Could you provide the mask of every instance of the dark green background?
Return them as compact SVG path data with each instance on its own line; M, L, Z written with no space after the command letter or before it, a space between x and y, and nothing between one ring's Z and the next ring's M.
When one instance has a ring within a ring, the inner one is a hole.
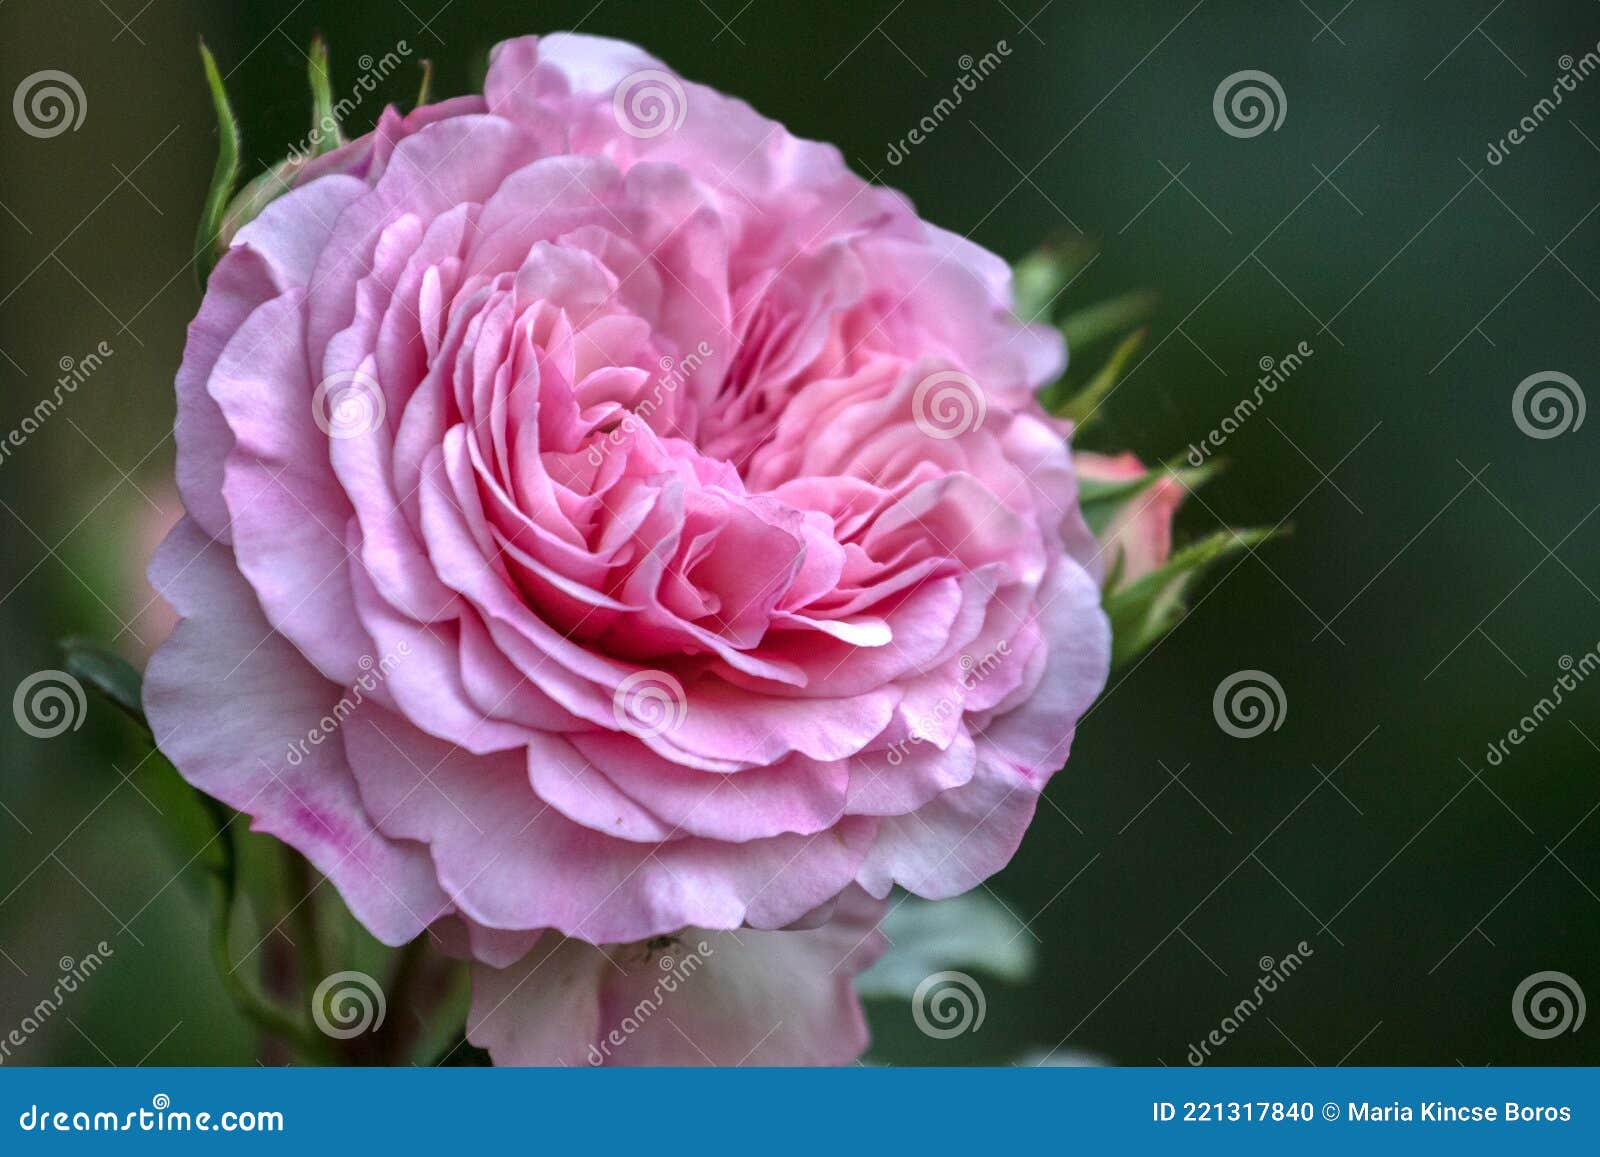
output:
M1485 766L1484 748L1550 689L1560 661L1600 645L1600 415L1559 439L1532 440L1512 423L1511 391L1535 371L1568 372L1600 403L1600 77L1592 77L1498 167L1484 152L1550 91L1561 65L1600 42L1600 4L1578 3L1179 0L805 3L786 0L532 3L504 0L202 3L173 0L11 0L0 11L0 96L39 68L69 70L86 89L83 129L41 141L0 117L1 427L10 429L52 385L57 361L109 340L117 353L52 422L0 467L2 691L58 659L51 640L72 632L111 638L127 605L118 566L144 502L122 471L153 495L170 466L171 379L198 293L184 268L216 141L194 47L204 34L229 78L253 160L271 161L307 126L302 50L317 29L332 43L335 95L400 39L437 63L436 94L467 90L496 39L572 26L638 41L688 76L742 96L801 135L836 141L858 171L906 190L926 217L1016 259L1048 234L1084 230L1104 251L1068 295L1080 304L1143 285L1163 296L1146 357L1115 395L1090 443L1164 458L1205 435L1249 388L1258 361L1309 341L1315 355L1226 446L1230 469L1183 512L1181 535L1292 518L1293 532L1219 577L1172 637L1114 686L1088 719L1019 856L992 886L1040 937L1038 976L1025 987L985 980L989 1017L979 1032L940 1042L918 1034L904 1005L874 1005L875 1057L896 1063L1007 1062L1063 1043L1123 1064L1175 1063L1253 987L1258 959L1309 941L1315 955L1217 1057L1218 1063L1561 1064L1600 1061L1600 1019L1549 1042L1514 1027L1510 994L1528 973L1557 968L1600 999L1600 679L1584 687L1500 767ZM175 872L151 807L107 766L138 761L128 733L98 704L81 732L49 742L0 729L0 1032L50 989L56 962L108 938L117 956L17 1059L36 1062L250 1062L252 1051L204 960L199 902ZM1219 731L1210 703L1219 680L1244 667L1273 672L1288 697L1281 729L1247 742ZM1282 128L1245 141L1223 134L1212 117L1213 89L1241 68L1271 72L1288 97ZM963 54L981 56L1004 38L1012 56L898 168L884 154L955 83ZM387 98L411 99L410 66L389 80Z

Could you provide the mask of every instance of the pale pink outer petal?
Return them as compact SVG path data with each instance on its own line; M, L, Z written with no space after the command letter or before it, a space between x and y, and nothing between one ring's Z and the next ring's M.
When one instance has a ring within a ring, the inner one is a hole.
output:
M783 927L850 886L879 821L853 816L814 836L785 835L738 844L688 837L653 845L617 839L573 822L532 794L522 751L476 755L428 735L368 699L349 716L341 732L365 804L390 836L429 844L443 888L465 915L489 927L507 929L549 928L596 943L619 943L675 932L687 926L730 929L746 924L763 928Z
M666 946L644 952L639 945L609 952L569 939L548 948L541 945L510 969L474 965L469 1037L502 1065L714 1065L779 1066L848 1064L865 1050L869 1036L852 978L881 955L888 943L876 926L886 905L851 889L839 900L826 924L808 930L711 932L689 929Z
M1038 686L1024 704L990 723L976 738L979 764L971 782L942 793L910 815L885 818L857 880L871 894L884 897L895 883L929 899L951 898L975 886L1009 863L1032 818L1040 791L1067 758L1076 722L1100 694L1109 668L1110 632L1095 583L1080 567L1062 561L1043 590L1046 600L1040 612L1048 638L1072 642L1052 645Z
M364 809L336 734L314 744L307 737L325 734L324 720L341 700L341 689L321 676L267 622L224 545L211 540L192 519L184 519L170 534L151 561L151 582L184 618L151 660L144 681L144 705L159 747L193 786L253 818L252 828L275 835L301 852L332 881L354 913L380 940L393 945L410 940L452 907L437 883L425 848L381 835ZM290 751L304 752L298 763L290 763Z
M531 1066L582 1066L600 1031L600 990L604 971L613 967L599 949L581 941L548 935L522 960L502 970L480 963L472 966L472 991L467 1033L469 1042L489 1050L496 1064Z
M227 539L229 518L222 494L224 464L234 438L218 405L207 392L206 383L223 349L246 318L260 305L280 292L266 261L255 250L239 248L224 256L213 272L200 308L190 325L182 362L175 378L177 413L173 431L177 449L175 477L187 511L211 536Z

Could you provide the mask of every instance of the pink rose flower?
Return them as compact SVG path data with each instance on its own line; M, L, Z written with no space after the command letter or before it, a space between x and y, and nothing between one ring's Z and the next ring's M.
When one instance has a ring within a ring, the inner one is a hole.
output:
M1033 400L1064 360L1058 335L1012 319L1008 266L990 253L921 221L903 197L857 179L833 147L806 141L622 42L563 34L499 45L483 93L382 117L375 131L303 167L295 186L238 231L212 275L178 375L177 474L188 515L153 559L152 579L184 620L149 665L145 703L162 748L189 780L307 855L378 938L394 945L430 929L477 962L473 1036L503 1061L583 1060L646 980L639 956L656 937L716 945L699 999L712 1060L784 1022L758 1056L842 1060L865 1041L847 978L874 953L867 911L896 884L933 899L968 890L1007 863L1108 670L1109 640L1064 432ZM631 1060L691 1060L659 1024L614 1052ZM768 991L778 1015L744 1015Z
M1170 474L1158 479L1125 503L1111 519L1102 533L1102 570L1120 588L1159 568L1171 556L1173 522L1186 494L1185 487ZM1129 482L1147 475L1148 469L1135 455L1128 453L1110 456L1080 451L1073 456L1077 472L1082 479L1108 483Z

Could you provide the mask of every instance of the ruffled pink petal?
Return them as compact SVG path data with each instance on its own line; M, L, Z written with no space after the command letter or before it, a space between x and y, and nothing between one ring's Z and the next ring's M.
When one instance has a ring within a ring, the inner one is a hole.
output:
M737 844L687 837L654 846L617 839L572 822L532 793L520 752L475 755L436 740L368 700L346 721L341 734L365 804L388 835L429 845L441 885L466 915L489 927L516 929L549 928L596 943L629 942L695 925L708 928L782 927L842 891L855 875L879 821L848 817L827 831L811 836L787 835Z
M451 909L423 846L382 835L361 803L336 730L336 719L353 696L322 677L266 622L224 545L210 540L194 521L186 519L175 528L151 562L151 580L184 619L150 661L144 681L144 705L160 748L193 786L252 817L252 828L275 835L301 852L332 881L356 916L385 944L403 944Z

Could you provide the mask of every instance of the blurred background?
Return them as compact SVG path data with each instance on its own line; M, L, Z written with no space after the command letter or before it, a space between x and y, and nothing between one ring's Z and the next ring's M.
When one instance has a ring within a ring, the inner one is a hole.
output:
M18 432L43 397L60 401L46 423L1 447L0 692L61 663L57 639L89 635L139 663L166 628L142 587L142 556L172 516L172 378L198 294L188 263L217 140L195 41L212 46L241 116L248 173L274 162L310 125L303 53L318 30L331 44L335 98L356 84L361 57L407 56L346 127L369 128L383 100L412 101L421 58L434 61L436 96L475 88L491 44L513 34L572 29L636 40L687 76L740 96L801 135L836 142L859 173L907 192L925 217L1015 260L1049 237L1092 240L1100 248L1063 297L1078 307L1140 287L1161 296L1149 339L1086 442L1159 460L1185 455L1300 342L1312 352L1225 443L1226 472L1183 508L1180 541L1228 526L1292 526L1291 533L1218 569L1170 638L1111 681L1012 866L991 882L1034 966L978 975L987 1003L982 1027L945 1040L919 1032L904 1000L872 999L873 1059L892 1064L1003 1064L1088 1057L1121 1065L1182 1064L1278 961L1299 952L1299 969L1209 1052L1218 1064L1567 1064L1600 1062L1597 1026L1541 1039L1518 1029L1512 995L1530 975L1553 970L1600 998L1600 677L1577 686L1515 746L1488 751L1600 643L1600 416L1547 438L1527 435L1512 398L1530 375L1564 373L1569 404L1600 386L1600 60L1600 5L1569 0L1522 3L1215 0L651 0L251 0L10 0L0 11L0 80L6 94L47 68L71 74L83 91L82 125L46 139L0 117L0 430ZM96 699L82 728L48 740L0 726L0 1039L91 952L105 962L5 1063L252 1063L257 1053L207 960L201 883L162 839L182 802L163 797L135 730ZM1217 725L1212 694L1238 670L1267 671L1284 689L1276 730L1240 740ZM1283 123L1250 137L1224 131L1212 96L1241 70L1267 72L1282 90ZM919 144L900 143L986 52L1001 60Z

